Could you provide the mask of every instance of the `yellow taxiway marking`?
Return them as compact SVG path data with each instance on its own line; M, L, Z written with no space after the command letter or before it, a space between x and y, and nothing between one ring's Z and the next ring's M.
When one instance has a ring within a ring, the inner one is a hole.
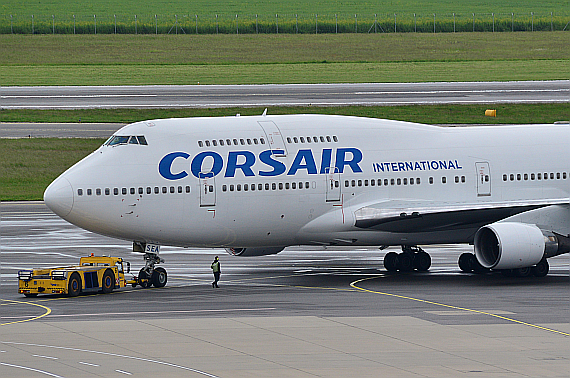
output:
M42 308L47 311L41 315L33 317L29 319L22 320L5 323L0 323L0 326L2 326L19 323L27 322L37 320L46 316L50 314L52 310L49 308L45 306L35 303L29 302L25 302L10 300L0 299L0 301L27 305L36 306Z
M570 336L570 333L568 333L537 325L521 321L500 315L478 310L455 306L431 301L422 299L405 296L396 294L388 293L366 289L356 285L365 281L379 278L380 276L375 277L370 277L357 280L350 283L350 286L361 291L387 296L409 300L446 308L474 313L481 314L501 319L510 322L546 331L566 336Z

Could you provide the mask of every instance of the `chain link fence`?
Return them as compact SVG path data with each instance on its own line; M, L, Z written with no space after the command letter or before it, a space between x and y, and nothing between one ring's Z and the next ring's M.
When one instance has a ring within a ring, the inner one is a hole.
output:
M224 14L202 15L190 14L162 15L102 15L25 15L5 14L0 16L0 33L5 34L257 34L309 34L332 33L409 33L495 32L536 31L570 31L570 14L542 13L529 12L524 14L504 13L399 14L395 13L385 14L263 14Z

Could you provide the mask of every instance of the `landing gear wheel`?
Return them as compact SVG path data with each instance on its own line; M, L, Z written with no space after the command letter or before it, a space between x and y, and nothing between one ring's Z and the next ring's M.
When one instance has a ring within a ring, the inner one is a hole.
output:
M152 274L151 280L153 285L158 288L163 287L166 285L167 281L167 274L165 269L161 267L156 267L158 268L155 268Z
M385 255L383 263L386 270L390 272L394 272L398 270L398 262L399 264L398 254L394 252L389 252Z
M115 276L112 270L111 269L107 269L104 273L102 280L102 292L105 294L111 293L113 291L115 284Z
M72 297L78 296L81 290L81 279L78 273L74 272L71 276L68 282L68 294L71 298Z
M409 253L400 253L398 256L398 268L401 272L405 272L412 271L414 267L413 264L413 256Z
M467 273L472 271L471 263L471 259L473 255L474 254L468 253L462 253L459 258L458 263L460 270Z
M549 270L549 265L546 259L542 259L536 266L532 267L532 274L536 277L544 277L548 274Z
M139 271L138 279L138 283L142 288L146 288L150 287L151 284L150 279L151 278L148 274L144 269L144 268Z
M513 269L513 272L516 277L529 277L531 274L532 276L532 268L530 267L525 267L523 268Z
M413 260L413 267L418 271L426 271L430 268L431 264L431 258L429 254L423 251L422 251L415 254Z

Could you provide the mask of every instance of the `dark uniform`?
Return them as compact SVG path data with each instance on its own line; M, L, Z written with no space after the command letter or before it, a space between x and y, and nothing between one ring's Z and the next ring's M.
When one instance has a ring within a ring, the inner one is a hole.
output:
M220 264L218 256L216 256L213 263L211 265L211 269L213 270L214 278L214 282L212 282L212 287L214 288L218 288L218 282L220 278L221 269L220 268Z

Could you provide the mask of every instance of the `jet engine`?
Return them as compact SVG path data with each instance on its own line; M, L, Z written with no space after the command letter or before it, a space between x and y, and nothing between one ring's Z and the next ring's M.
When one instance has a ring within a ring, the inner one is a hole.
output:
M282 251L286 247L249 247L245 248L226 248L226 253L227 251L230 255L237 256L247 257L254 256L260 256L276 254Z
M555 256L570 251L569 237L540 229L535 225L511 222L498 222L480 228L475 235L474 242L474 247L476 258L483 267L491 269L515 269L533 266L540 262L543 258Z

